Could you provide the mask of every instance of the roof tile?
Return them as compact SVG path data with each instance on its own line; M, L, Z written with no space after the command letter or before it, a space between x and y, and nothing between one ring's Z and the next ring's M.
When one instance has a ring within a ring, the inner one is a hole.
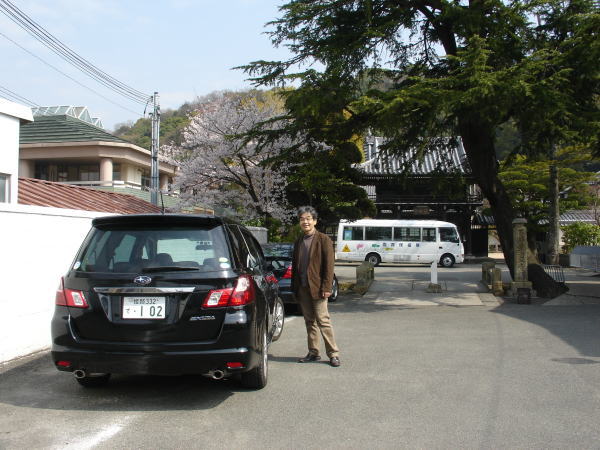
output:
M93 125L76 118L66 115L60 115L56 116L36 116L34 122L22 125L20 129L20 143L23 144L49 142L77 142L100 141L126 143L130 144L130 142L113 135Z
M161 208L134 196L71 185L28 178L19 178L18 197L18 203L22 204L40 206L123 214L150 213L160 212Z

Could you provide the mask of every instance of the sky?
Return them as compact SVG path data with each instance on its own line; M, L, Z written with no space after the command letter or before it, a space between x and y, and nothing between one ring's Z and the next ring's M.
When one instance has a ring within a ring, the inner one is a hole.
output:
M9 0L18 8L76 53L121 82L149 95L158 91L162 110L177 108L187 101L217 90L238 90L252 87L245 72L231 68L253 61L286 59L289 55L287 49L272 47L264 24L279 17L278 6L286 2L282 0ZM0 12L0 86L40 106L68 105L87 106L91 115L101 119L105 129L114 131L116 124L139 119L144 114L144 107L106 88L62 59ZM49 64L76 80L79 84L56 71ZM15 44L11 40L25 48L28 53Z

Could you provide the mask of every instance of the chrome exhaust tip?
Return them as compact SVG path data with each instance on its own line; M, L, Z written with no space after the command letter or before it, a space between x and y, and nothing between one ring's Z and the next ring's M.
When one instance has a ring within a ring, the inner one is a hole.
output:
M78 369L73 372L75 378L80 379L84 378L87 376L87 372L83 369Z
M224 371L220 370L215 370L210 372L210 375L213 379L218 380L222 379L225 375Z

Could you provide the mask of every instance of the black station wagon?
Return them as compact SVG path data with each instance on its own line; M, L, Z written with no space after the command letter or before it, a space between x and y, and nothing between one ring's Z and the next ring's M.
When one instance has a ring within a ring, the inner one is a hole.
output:
M92 227L67 274L62 278L56 296L55 312L52 321L52 357L57 370L72 372L79 383L89 387L104 384L112 373L169 375L200 374L218 379L239 374L243 386L259 389L266 385L268 372L268 345L282 334L284 316L283 304L279 296L277 282L254 236L244 226L213 216L157 214L113 216L94 219Z

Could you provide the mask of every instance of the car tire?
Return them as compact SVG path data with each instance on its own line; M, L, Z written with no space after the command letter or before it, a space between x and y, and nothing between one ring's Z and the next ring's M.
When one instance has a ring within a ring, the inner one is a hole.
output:
M370 253L365 257L365 261L372 263L374 266L378 266L381 262L381 257L376 253Z
M241 374L241 383L244 387L258 390L263 388L267 385L268 373L268 344L266 327L266 323L262 328L260 355L260 360L258 366L247 372Z
M282 333L284 327L285 317L285 310L283 302L281 298L277 297L274 304L273 313L272 333L271 338L271 342L277 341L280 337Z
M336 302L337 299L339 294L339 284L337 278L334 274L334 277L332 287L332 291L331 295L328 299L329 302Z
M88 388L95 388L105 386L108 382L111 376L110 372L103 374L98 374L94 375L86 376L82 378L76 378L76 381L82 386Z
M449 254L444 254L440 259L439 263L442 267L449 268L453 267L455 260L453 256Z

